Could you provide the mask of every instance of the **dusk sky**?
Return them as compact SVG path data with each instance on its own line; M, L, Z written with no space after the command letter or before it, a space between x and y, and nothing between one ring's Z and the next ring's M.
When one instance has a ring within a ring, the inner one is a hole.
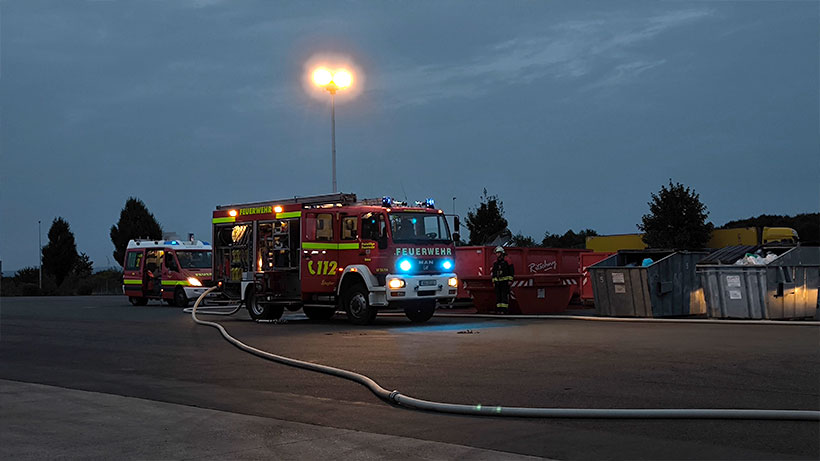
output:
M671 179L696 189L715 224L758 215L817 212L820 205L820 45L820 1L393 1L315 2L187 0L151 1L0 1L0 256L4 272L38 264L37 221L42 220L43 245L52 219L61 215L71 224L79 251L89 254L97 269L114 265L109 231L130 195L143 200L165 230L210 241L210 215L216 205L327 193L331 190L330 99L306 86L306 63L322 58L349 59L357 71L353 92L336 101L338 189L364 197L435 198L440 208L463 215L478 203L483 188L502 199L511 230L535 237L589 227L603 234L634 232L652 194Z

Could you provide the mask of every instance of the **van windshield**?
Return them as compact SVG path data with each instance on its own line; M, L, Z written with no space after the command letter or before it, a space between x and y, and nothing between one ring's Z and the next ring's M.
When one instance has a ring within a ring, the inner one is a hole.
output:
M212 262L212 252L204 250L176 250L176 256L182 269L198 269L211 268Z
M444 216L440 214L434 214L414 212L395 212L390 214L390 224L394 242L403 243L448 243L452 240L448 225Z

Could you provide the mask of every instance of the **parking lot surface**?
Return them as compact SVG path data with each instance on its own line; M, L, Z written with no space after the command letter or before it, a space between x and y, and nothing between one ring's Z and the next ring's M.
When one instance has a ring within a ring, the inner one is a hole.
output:
M64 389L136 398L142 402L171 404L178 414L185 406L217 412L204 421L254 417L253 427L272 426L282 430L263 432L272 442L260 446L220 437L211 454L224 457L230 446L242 447L247 457L296 457L296 453L277 447L276 440L287 440L290 423L367 437L379 445L382 436L396 437L408 446L438 443L443 451L408 452L425 458L454 457L477 459L518 455L562 459L818 459L819 423L788 421L573 420L469 417L410 411L385 404L363 387L352 382L264 361L227 344L215 329L197 325L179 309L155 304L133 308L124 297L74 297L70 298L3 298L0 314L0 379L17 382L2 387L3 409L20 390L19 382L47 385L37 390L44 395ZM380 316L374 325L359 327L348 324L342 315L323 323L310 322L299 312L286 314L285 324L258 324L242 313L219 320L234 336L254 347L290 357L347 369L370 376L382 386L414 397L451 403L562 408L742 408L820 410L820 330L817 326L626 323L548 320L475 319L435 317L425 325L412 324L402 316ZM148 432L145 442L164 449L155 458L182 457L202 452L171 449L180 445L176 424L162 426L175 437ZM317 435L312 445L343 456L359 453L361 459L393 456L356 448L358 441L335 445L333 439ZM27 426L25 411L3 421L5 438ZM15 455L43 447L41 437L14 439ZM127 447L116 454L151 459L151 452L130 453ZM122 412L118 404L101 405L98 412ZM25 403L33 408L50 400L44 397ZM155 422L141 410L143 426ZM65 419L66 432L73 421ZM116 423L107 429L116 434ZM88 403L96 399L82 394Z

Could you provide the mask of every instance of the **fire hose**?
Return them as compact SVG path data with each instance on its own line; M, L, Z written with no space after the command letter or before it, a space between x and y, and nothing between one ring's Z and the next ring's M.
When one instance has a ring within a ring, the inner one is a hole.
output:
M599 409L565 408L511 407L478 404L474 405L446 403L424 400L405 395L396 390L390 391L382 387L374 380L362 374L330 366L307 362L275 354L258 349L243 343L229 334L221 324L199 319L197 315L197 309L205 296L218 287L212 287L200 296L190 310L192 318L197 324L209 326L217 329L225 339L239 349L266 360L298 368L339 377L361 384L383 401L402 408L463 415L507 417L596 419L724 419L747 420L787 420L820 421L820 411L800 410L723 409ZM225 313L216 313L220 315L230 315Z

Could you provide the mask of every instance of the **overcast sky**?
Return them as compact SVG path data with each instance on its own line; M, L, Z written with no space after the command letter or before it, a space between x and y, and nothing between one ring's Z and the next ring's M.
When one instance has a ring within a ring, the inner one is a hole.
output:
M788 214L817 211L820 204L820 121L818 116L820 1L354 1L44 1L22 0L0 2L0 258L6 271L37 265L37 220L43 221L43 245L52 220L59 215L70 221L80 251L87 253L98 268L114 265L109 231L129 195L141 198L166 230L210 240L210 215L215 205L330 192L330 96L318 98L305 88L305 64L318 56L347 56L358 70L355 94L337 102L338 188L365 197L436 198L440 207L463 215L478 203L483 187L502 198L511 230L535 236L589 227L601 233L634 233L651 195L671 179L695 188L716 224L765 213Z

